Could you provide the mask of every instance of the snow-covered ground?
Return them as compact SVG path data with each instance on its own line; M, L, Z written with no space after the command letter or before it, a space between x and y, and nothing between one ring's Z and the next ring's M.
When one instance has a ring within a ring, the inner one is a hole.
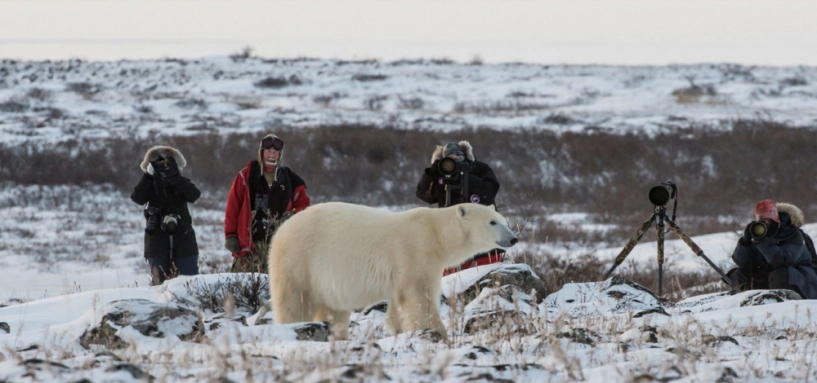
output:
M179 277L162 286L119 288L76 293L0 308L0 346L0 379L7 381L73 381L84 377L93 381L143 381L151 376L161 381L279 381L449 381L453 382L505 380L532 382L602 381L607 382L657 381L807 381L816 377L815 315L817 301L788 300L785 295L755 291L732 296L718 293L691 298L674 305L661 304L649 291L616 278L600 283L568 284L538 304L519 290L506 295L502 289L487 288L467 305L439 306L448 328L448 342L427 333L393 335L385 326L385 313L376 309L354 313L349 341L320 341L320 325L305 335L296 331L300 325L280 325L260 319L270 317L270 312L244 317L237 313L200 310L198 323L195 315L174 314L153 322L152 330L145 329L142 321L157 312L177 312L184 303L196 310L197 295L186 286L213 286L232 277L228 273L195 277ZM459 293L481 276L504 266L492 265L444 277L444 290ZM88 336L105 320L114 325L105 342L87 342ZM120 325L125 307L130 325ZM180 340L192 330L199 336ZM298 340L300 335L315 340Z
M276 126L308 126L346 124L367 124L408 128L451 129L471 127L551 129L557 131L581 131L588 127L619 132L660 130L702 125L730 128L732 120L762 118L802 126L817 126L817 67L745 67L727 64L660 66L555 66L522 64L468 65L429 60L407 60L394 62L315 60L269 60L254 58L235 62L226 56L194 60L179 60L96 62L66 61L44 62L0 61L0 141L11 142L40 139L49 141L80 137L131 137L135 135L223 133L257 131Z

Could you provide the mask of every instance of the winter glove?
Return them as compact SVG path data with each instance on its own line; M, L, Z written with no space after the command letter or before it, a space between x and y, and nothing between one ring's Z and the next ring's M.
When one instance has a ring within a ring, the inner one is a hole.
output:
M440 160L435 160L429 168L426 168L425 173L435 178L438 178L443 176L439 171L439 166Z
M745 246L752 245L752 241L751 230L752 223L749 223L745 228L744 232L739 241L740 244Z
M153 164L154 171L161 179L165 180L170 179L179 175L179 169L174 157L167 157L164 162L158 161L151 162L152 166Z
M240 246L237 237L230 237L226 239L224 246L227 250L234 254L238 254L240 251Z

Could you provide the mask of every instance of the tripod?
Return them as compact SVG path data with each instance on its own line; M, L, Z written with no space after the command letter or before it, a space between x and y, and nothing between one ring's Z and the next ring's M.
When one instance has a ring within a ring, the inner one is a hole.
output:
M712 262L704 253L680 228L673 220L666 216L666 205L655 206L652 216L646 221L642 225L633 237L628 242L616 258L613 265L603 277L607 280L615 269L622 263L653 223L656 224L658 238L657 243L658 283L659 284L658 295L662 296L664 254L664 223L666 222L670 229L683 240L683 241L697 256L701 257L721 276L722 280L731 287L732 285L725 273Z

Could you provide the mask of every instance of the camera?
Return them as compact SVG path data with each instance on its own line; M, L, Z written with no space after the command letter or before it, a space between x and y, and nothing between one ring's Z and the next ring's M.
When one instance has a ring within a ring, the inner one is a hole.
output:
M165 215L162 221L161 228L163 231L170 235L175 235L178 231L179 227L179 223L180 217L174 214Z
M675 184L670 181L666 181L668 182L660 183L650 189L648 197L651 203L656 206L665 206L667 203L676 198L677 194L677 188Z
M159 228L160 209L157 207L148 207L147 211L148 213L146 225L145 230L147 233L152 234L156 232Z
M769 233L769 229L767 225L763 222L759 221L754 221L749 224L749 234L755 239L760 239L764 237Z
M440 160L437 170L446 178L457 178L460 174L464 174L469 172L469 165L467 161L462 161L458 162L451 158L446 157Z

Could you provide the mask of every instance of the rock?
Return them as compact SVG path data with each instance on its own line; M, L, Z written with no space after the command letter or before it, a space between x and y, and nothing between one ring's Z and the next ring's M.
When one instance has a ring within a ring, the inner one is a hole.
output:
M383 313L386 313L388 308L388 301L382 301L371 305L363 310L362 313L364 315L368 315L373 311L379 311Z
M656 307L650 309L644 310L637 312L633 315L634 318L638 318L649 314L659 314L667 316L671 316L670 314L665 311L662 307Z
M593 331L582 328L575 328L568 332L563 332L555 335L556 337L568 339L576 343L586 344L593 346L596 342L596 341L602 339L599 335Z
M70 370L70 367L60 363L41 359L34 358L25 360L22 364L28 367L34 366L38 368L49 369L53 369Z
M724 367L724 369L721 375L717 381L716 379L716 383L730 383L734 381L739 378L738 374L735 371L735 370L730 367Z
M93 344L101 345L108 349L123 349L127 348L129 344L116 335L120 328L113 327L103 319L103 323L99 326L86 331L80 336L79 341L83 348L90 349L90 345Z
M755 306L782 302L790 300L801 300L802 298L799 294L793 291L784 289L777 290L758 290L757 293L747 298L741 302L740 307Z
M4 322L0 322L0 331L5 331L6 333L10 333L10 326L8 323Z
M496 355L496 352L486 347L482 346L474 346L463 355L464 358L471 360L476 360L481 355Z
M497 289L486 288L481 291L480 295L464 308L465 323L464 331L469 334L473 334L480 330L493 329L500 331L507 331L528 333L530 321L529 315L533 310L531 304L533 299L516 285L505 285Z
M327 342L331 331L328 322L307 322L305 323L296 324L291 326L292 330L297 334L297 340L304 340L322 342Z
M738 346L739 345L738 341L734 338L730 336L716 336L709 334L705 334L702 338L703 342L707 345L711 347L717 346L725 342L730 342Z
M126 363L116 363L105 370L106 372L110 372L127 371L132 375L134 379L144 379L150 381L154 380L154 377L146 373L140 368L132 364Z
M669 315L662 306L660 299L649 290L638 284L616 275L604 282L572 283L565 284L559 291L550 295L545 299L544 308L556 314L564 310L573 317L596 315L603 313L618 313L633 312L641 316L649 314Z
M118 332L122 329L129 326L145 336L160 338L168 336L174 336L183 341L198 341L204 336L204 326L201 316L197 313L183 306L167 303L159 303L143 299L116 301L112 302L105 308L103 317L99 325L86 331L79 339L81 345L87 349L92 344L98 344L114 349L124 348L129 345L118 336Z
M537 304L547 295L543 281L536 275L528 265L524 264L504 264L500 267L491 271L477 280L474 284L456 296L457 301L468 304L478 296L485 287L495 288L507 285L512 285L517 287L525 293L530 294L535 290L535 295L534 299Z

